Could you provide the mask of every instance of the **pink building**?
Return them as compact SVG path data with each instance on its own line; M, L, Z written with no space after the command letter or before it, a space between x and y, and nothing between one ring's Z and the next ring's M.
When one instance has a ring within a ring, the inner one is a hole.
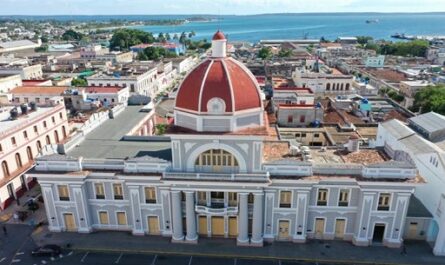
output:
M34 185L35 181L26 177L26 172L33 167L34 159L45 145L49 145L56 144L63 141L68 135L69 130L65 108L62 98L51 98L49 105L32 109L28 107L24 108L4 107L0 113L0 163L1 167L0 174L0 208L4 209L14 200L20 197L23 193Z

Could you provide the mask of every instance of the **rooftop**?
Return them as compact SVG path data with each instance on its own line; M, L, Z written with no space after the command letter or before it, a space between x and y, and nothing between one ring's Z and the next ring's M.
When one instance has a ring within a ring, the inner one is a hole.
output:
M13 89L10 93L15 94L37 94L41 95L48 94L54 95L55 94L59 95L63 94L66 89L69 87L65 86L21 86Z
M171 149L170 142L127 141L121 141L122 137L128 133L133 127L137 125L139 121L149 114L145 112L140 112L141 106L127 106L125 110L119 115L113 119L109 119L96 129L86 136L85 140L79 145L73 148L67 155L75 157L96 158L123 159L130 157L134 157L149 156L169 160L171 160Z
M333 149L328 149L324 151L320 149L311 149L310 153L315 163L320 164L356 164L367 165L384 162L388 160L387 156L381 151L373 149L363 149L357 152L351 152L341 151Z
M14 120L10 120L10 111L14 107L6 107L0 108L0 138L4 137L11 132L14 128L21 127L29 126L29 123L34 119L36 119L46 115L54 110L62 108L63 105L58 105L54 107L38 107L36 111L27 110L29 111L26 115L22 115L19 106L17 109L19 113L18 119Z
M432 133L436 131L440 131L445 129L445 118L444 116L434 112L427 112L429 113L422 114L408 119L409 123L420 127L429 133Z

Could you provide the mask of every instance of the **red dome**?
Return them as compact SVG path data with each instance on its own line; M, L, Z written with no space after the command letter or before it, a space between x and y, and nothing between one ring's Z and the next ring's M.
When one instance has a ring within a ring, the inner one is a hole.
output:
M232 112L250 109L262 108L262 104L259 87L255 78L249 70L242 64L231 58L213 58L205 61L199 65L185 78L178 91L176 99L176 107L184 111L197 112L207 112L207 106L209 101L214 98L218 98L223 100L225 104L225 112Z
M224 34L220 31L218 30L214 35L212 39L213 40L226 40L226 38Z

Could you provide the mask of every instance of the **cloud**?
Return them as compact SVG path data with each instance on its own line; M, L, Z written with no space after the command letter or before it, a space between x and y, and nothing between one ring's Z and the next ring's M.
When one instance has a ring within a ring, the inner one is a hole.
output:
M271 13L312 12L418 12L445 11L445 0L336 0L241 0L129 0L0 0L0 14L6 15L15 14L30 14L34 15L57 14L67 14L71 15L80 14L174 14L246 14Z

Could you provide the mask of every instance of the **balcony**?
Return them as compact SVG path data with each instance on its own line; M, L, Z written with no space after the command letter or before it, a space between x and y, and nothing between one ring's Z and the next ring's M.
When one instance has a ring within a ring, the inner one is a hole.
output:
M195 208L196 213L201 214L223 215L237 215L238 213L238 208L237 206L233 207L216 207L216 208L204 206L196 205ZM217 206L222 206L220 205L214 205Z
M193 180L216 181L231 181L236 182L234 181L249 182L269 182L269 173L203 173L181 172L163 172L163 179L168 180Z

